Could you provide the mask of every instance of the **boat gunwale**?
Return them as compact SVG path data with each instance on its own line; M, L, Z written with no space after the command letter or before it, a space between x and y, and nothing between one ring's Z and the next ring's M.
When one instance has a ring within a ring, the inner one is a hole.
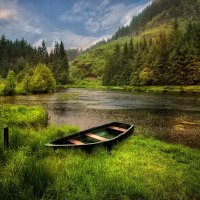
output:
M45 146L50 147L80 147L92 146L100 144L105 144L112 141L116 140L121 137L123 136L132 129L134 129L134 125L132 124L127 124L119 122L112 122L110 123L104 124L96 127L92 127L92 128L81 131L72 135L67 136L53 141L53 142L64 139L64 138L68 139L72 138L77 139L73 137L75 136L84 135L84 133L86 133L103 128L109 128L109 125L118 124L122 124L130 126L128 129L120 134L119 134L115 137L108 139L105 141L99 141L90 143L80 144L81 145L73 144L55 144L51 143L45 144Z

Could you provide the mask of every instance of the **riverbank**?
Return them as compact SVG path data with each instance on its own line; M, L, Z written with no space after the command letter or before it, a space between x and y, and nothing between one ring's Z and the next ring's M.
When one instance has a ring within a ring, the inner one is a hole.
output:
M136 134L116 145L109 154L105 148L99 147L89 154L79 150L55 150L44 147L44 144L55 139L78 131L78 127L64 126L58 127L54 125L46 127L47 117L45 110L40 107L10 106L0 106L0 128L8 124L10 128L10 149L4 152L2 148L2 137L0 137L0 165L1 169L0 174L0 199L89 199L192 199L200 199L200 194L199 189L200 185L199 176L200 166L199 168L200 157L199 150L190 148L180 145L174 145L159 141L151 137Z
M56 86L57 89L77 88L91 89L110 90L120 90L134 92L146 92L165 93L200 93L200 85L182 86L102 86L101 81L80 81L75 84L59 85ZM13 93L13 95L25 95L34 94L28 92L22 87L19 85L17 85ZM3 90L3 85L0 84L0 96L6 96L6 95Z
M57 88L77 88L94 89L113 90L122 90L134 92L134 91L141 92L149 92L166 93L164 92L173 93L200 93L200 85L182 86L102 86L100 81L81 81L75 84L63 85L58 85Z

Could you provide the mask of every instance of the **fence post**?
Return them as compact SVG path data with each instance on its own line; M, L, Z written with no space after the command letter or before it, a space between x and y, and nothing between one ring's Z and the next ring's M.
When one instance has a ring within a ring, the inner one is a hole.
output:
M9 130L7 126L5 129L4 127L4 150L8 149L9 147Z

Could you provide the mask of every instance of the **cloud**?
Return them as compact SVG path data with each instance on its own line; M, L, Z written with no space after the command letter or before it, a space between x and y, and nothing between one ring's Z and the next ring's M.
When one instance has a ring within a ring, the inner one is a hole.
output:
M111 0L104 0L100 2L88 0L87 2L82 0L75 2L71 10L66 12L65 14L61 16L61 20L72 23L78 23L82 22L83 25L84 23L85 28L89 33L94 34L100 32L105 32L108 34L112 33L120 26L128 25L130 22L133 16L136 15L144 9L150 2L149 0L145 1L139 1L128 5L124 2L126 1L117 3L115 2L111 2Z
M7 23L6 24L5 23L3 28L6 28L14 33L14 31L19 30L23 32L40 34L41 33L41 29L38 25L39 23L39 19L30 11L25 8L21 7L16 3L18 2L13 0L9 1L1 0L0 11L0 19L4 19Z
M85 36L80 35L75 33L75 32L67 30L63 31L50 33L49 32L48 39L51 39L53 41L61 41L61 39L64 43L66 48L80 48L85 49L89 47L92 44L99 40L99 37ZM68 39L69 37L70 39L70 40Z
M11 10L1 9L0 10L0 20L5 20L9 19L12 15L13 14Z
M37 8L31 0L25 3L21 0L0 0L0 35L5 34L9 39L24 38L34 46L39 46L42 40L46 38L46 41L48 49L52 48L54 42L62 40L64 43L66 48L87 48L91 45L104 38L106 39L111 36L118 27L129 23L133 15L137 14L148 4L142 3L138 5L134 3L127 5L122 1L100 0L81 0L71 1L75 3L69 5L71 6L64 14L60 15L59 19L63 26L56 24L56 20L54 21L49 20L48 16L45 16L44 13L40 13ZM64 21L70 23L74 26L76 24L82 32L71 31L70 26L64 25Z
M33 46L37 47L41 45L42 40L44 39L47 45L48 50L50 53L50 51L53 47L55 43L55 41L59 42L62 41L64 42L65 48L69 49L70 48L78 48L85 49L94 44L98 41L102 39L106 39L110 37L112 35L104 35L100 37L84 36L78 34L72 31L66 30L63 31L59 30L58 31L52 32L46 32L46 36L45 38L41 37L36 40L33 44Z
M63 41L66 48L81 48L85 49L93 43L98 40L98 37L83 36L72 31L66 29L62 29L57 27L37 13L34 12L18 5L16 1L10 1L8 4L6 0L1 0L0 13L0 20L6 20L6 24L4 23L0 23L0 27L3 26L0 31L0 34L3 34L2 30L6 31L6 36L14 38L12 37L20 38L24 37L30 41L32 45L36 47L40 46L43 39L46 41L48 49L49 51L53 46L56 41ZM69 20L74 16L67 16Z
M72 14L68 13L70 14L66 13L60 16L60 18L61 21L64 21L72 23L76 23L82 21L82 18L80 16L76 16Z

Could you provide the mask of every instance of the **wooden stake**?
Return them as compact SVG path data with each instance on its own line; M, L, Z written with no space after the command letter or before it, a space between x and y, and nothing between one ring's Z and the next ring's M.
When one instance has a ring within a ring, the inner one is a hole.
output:
M4 127L4 148L5 150L9 148L9 130L7 126L5 129Z

